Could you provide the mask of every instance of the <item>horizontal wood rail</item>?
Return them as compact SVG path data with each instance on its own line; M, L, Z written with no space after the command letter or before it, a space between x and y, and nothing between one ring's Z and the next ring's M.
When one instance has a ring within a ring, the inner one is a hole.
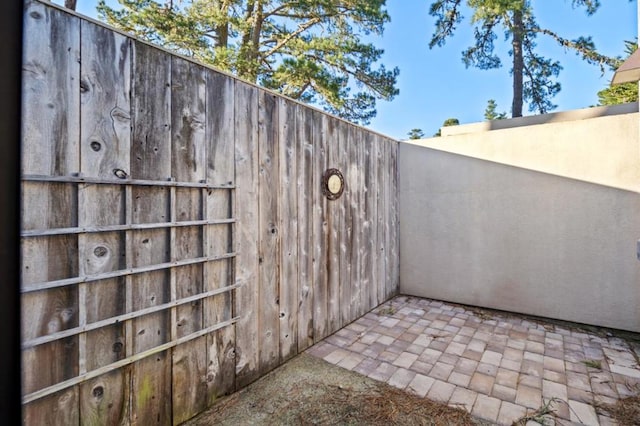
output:
M194 258L156 264L142 267L132 268L103 273L69 278L51 281L23 285L21 289L21 293L26 293L67 286L75 284L91 282L131 275L183 266L203 263L207 262L228 259L238 256L236 252L232 252L221 255Z
M63 183L114 185L149 186L170 187L215 189L228 190L235 189L235 185L229 184L215 185L204 182L178 182L169 177L167 181L132 179L125 178L121 179L109 179L90 177L84 177L80 175L74 176L54 176L26 174L21 176L23 181L34 182Z
M88 372L50 386L23 396L22 400L23 404L26 404L70 387L133 363L147 357L174 347L228 326L234 324L240 320L240 317L235 317L231 319L208 327L178 339L171 341L148 350Z
M206 220L200 220L173 222L147 223L114 225L92 226L61 228L28 230L22 232L20 237L38 237L59 235L80 234L123 231L132 230L140 230L183 227L213 225L232 224L236 222L236 218L226 218L228 219Z
M120 315L103 320L94 322L86 325L57 332L39 337L23 342L22 349L27 349L57 340L77 335L107 326L113 325L128 320L164 310L228 292L243 286L245 282L240 282L233 285L208 291L184 298L158 305L136 311Z

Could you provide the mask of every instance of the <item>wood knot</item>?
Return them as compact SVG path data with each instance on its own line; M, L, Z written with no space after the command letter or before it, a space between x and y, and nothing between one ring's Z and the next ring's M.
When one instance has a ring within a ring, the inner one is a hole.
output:
M100 142L96 141L91 141L90 146L93 151L97 152L101 150L102 146Z
M97 257L103 257L107 254L108 250L106 247L102 246L99 246L94 249L94 255Z
M32 11L29 15L33 18L36 19L40 19L42 18L42 14L36 11Z
M122 352L123 348L123 344L121 342L117 342L113 344L112 348L113 352L118 353Z
M104 388L101 386L96 386L92 391L93 396L96 398L102 398L102 397L104 394Z
M125 179L129 176L127 174L124 170L120 169L114 169L113 172L116 177L120 179Z
M130 120L130 114L122 108L116 107L111 110L110 114L113 120L116 121L126 122Z

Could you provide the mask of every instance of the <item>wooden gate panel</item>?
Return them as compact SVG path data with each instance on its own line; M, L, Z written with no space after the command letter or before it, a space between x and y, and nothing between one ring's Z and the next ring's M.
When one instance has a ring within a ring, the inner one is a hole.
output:
M284 362L298 353L298 300L299 288L298 265L298 202L297 169L298 149L296 135L296 122L298 114L298 110L301 106L283 99L279 99L279 132L280 138L279 161L280 167L279 181L280 197L280 223L279 227L280 241L280 276L279 297L280 363Z
M25 20L23 165L22 294L23 399L26 424L178 424L205 409L220 396L244 386L349 323L398 291L397 201L397 143L346 122L149 45L64 11L60 6L32 1L26 3ZM346 181L341 198L328 202L322 191L324 170L338 167Z
M79 84L80 20L37 2L26 2L24 28L26 39L23 56L23 120L22 173L34 175L65 175L79 171ZM77 235L57 235L22 239L22 280L23 290L28 285L77 276L78 272ZM24 293L22 299L22 341L78 326L78 292L76 287L65 286L51 289ZM36 230L77 226L77 192L75 187L27 180L23 185L23 230ZM74 336L35 347L26 348L23 353L22 364L23 395L56 384L78 374L78 338ZM51 416L64 420L78 416L78 388L69 388L35 404L27 404L24 409L25 421L36 423Z
M235 111L235 80L208 69L206 76L207 91L206 98L207 111L205 136L207 155L206 180L217 185L235 185L235 129L234 125ZM207 402L212 403L217 398L235 390L235 325L211 332L207 339ZM234 248L233 231L236 225L234 220L227 224L209 225L203 228L203 237L206 242L205 249L208 254L232 252ZM216 324L234 318L234 292L230 291L209 298L204 301L204 324ZM206 291L220 289L235 282L234 267L234 259L224 259L206 264L204 285ZM204 208L208 217L234 218L233 190L207 190L202 194L205 198Z
M171 175L171 57L137 41L133 46L132 116L133 134L131 149L131 178L159 181L168 181ZM169 351L163 351L135 362L131 366L131 388L136 390L131 397L131 424L171 424L171 409L167 401L171 401L171 357ZM170 261L169 245L170 231L165 228L128 232L127 263L132 267L151 265ZM169 207L169 187L155 186L135 186L130 189L130 217L132 222L137 224L166 222L170 220ZM130 277L127 299L130 311L135 311L164 304L170 300L169 271L165 269ZM133 319L128 330L129 351L126 356L132 356L169 341L170 315L166 309Z
M172 178L181 182L203 182L206 177L206 75L203 67L181 59L172 58L172 94L171 98L172 118ZM179 424L206 408L206 376L207 336L202 336L173 348L172 394L173 398L173 424ZM203 243L202 226L172 228L169 247L172 261L183 259L203 257ZM189 188L172 189L171 221L181 221L204 220L202 190ZM203 292L203 263L175 268L171 272L171 299L176 300ZM203 329L203 299L177 307L172 314L172 338L183 337Z
M126 37L84 20L81 24L81 64L80 149L81 153L80 176L115 180L130 175L131 116L130 109L131 41ZM101 424L121 423L128 416L127 371L118 370L80 384L80 423ZM78 227L121 225L125 223L125 190L119 185L78 184ZM125 232L105 232L101 233L82 233L78 235L79 276L100 274L124 269L126 264ZM126 313L126 290L124 276L87 283L79 283L79 326L83 326ZM124 323L120 323L79 334L79 375L125 358L124 341L125 330Z

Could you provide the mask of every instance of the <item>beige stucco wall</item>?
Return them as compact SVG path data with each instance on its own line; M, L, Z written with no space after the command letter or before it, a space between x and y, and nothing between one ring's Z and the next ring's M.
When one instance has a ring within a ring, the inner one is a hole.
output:
M637 258L637 242L640 238L640 113L623 113L576 120L560 120L527 126L458 134L400 145L399 162L400 183L401 293L640 332L640 262Z

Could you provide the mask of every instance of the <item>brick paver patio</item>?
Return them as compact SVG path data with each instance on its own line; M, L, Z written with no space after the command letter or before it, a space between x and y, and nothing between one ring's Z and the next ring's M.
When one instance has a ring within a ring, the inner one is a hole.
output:
M308 352L329 362L424 397L461 407L478 417L500 424L509 424L555 397L556 424L610 425L616 423L594 407L594 403L613 403L619 398L631 395L640 385L640 344L604 333L592 333L579 329L501 313L494 313L426 299L398 296L312 347Z

